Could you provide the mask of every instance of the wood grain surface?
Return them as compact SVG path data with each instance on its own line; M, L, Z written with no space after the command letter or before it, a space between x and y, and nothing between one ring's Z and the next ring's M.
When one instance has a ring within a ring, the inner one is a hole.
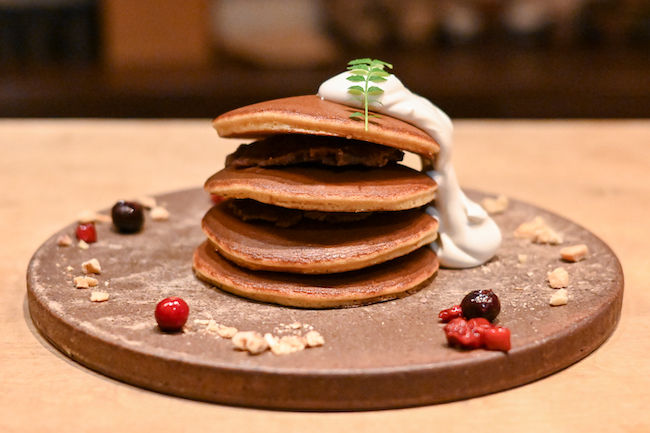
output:
M625 294L620 325L608 341L584 360L547 378L508 391L452 403L408 409L355 413L300 413L242 409L170 397L126 385L87 370L52 348L36 331L27 313L25 274L31 255L48 237L76 219L82 211L106 208L118 200L197 186L222 166L224 157L238 144L218 139L207 120L186 121L2 120L0 124L0 225L3 230L0 245L0 274L3 299L0 314L3 326L0 356L0 405L5 415L0 418L1 431L194 431L264 431L268 432L329 431L424 431L441 428L448 432L482 430L488 425L491 431L534 432L604 431L641 432L650 429L650 416L646 410L650 386L650 339L643 333L649 322L650 228L647 219L650 197L650 121L456 121L454 161L462 186L526 201L577 222L604 240L620 258L625 274Z

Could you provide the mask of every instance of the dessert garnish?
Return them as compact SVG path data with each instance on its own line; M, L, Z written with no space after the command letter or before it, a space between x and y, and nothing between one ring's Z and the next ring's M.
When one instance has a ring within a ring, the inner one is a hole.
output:
M113 207L111 211L112 220L114 225L119 232L127 234L130 233L135 233L141 230L144 222L144 214L142 205L136 202L132 202L120 200Z
M492 350L508 351L511 347L510 338L510 330L505 327L495 325L491 322L495 320L500 311L500 304L497 295L490 289L472 291L465 296L460 304L441 311L438 316L445 325L444 330L449 346L464 349L476 349L481 348Z
M381 94L385 91L376 85L371 85L371 83L381 83L386 81L386 77L390 75L384 68L392 69L392 65L381 60L366 58L349 61L347 70L352 74L347 77L347 81L362 83L362 85L353 85L348 88L348 92L353 95L353 99L360 101L364 109L363 113L359 112L355 112L350 115L351 119L361 117L364 119L365 130L368 130L369 117L382 117L378 114L369 112L369 105L374 104L382 104L377 98L371 98Z
M157 304L155 311L155 317L161 331L168 333L174 333L182 331L183 327L187 321L189 314L189 306L182 298L173 296L164 299Z
M76 236L78 240L86 242L88 244L93 243L97 241L97 234L95 224L94 222L88 222L86 223L81 223L77 225L76 232Z

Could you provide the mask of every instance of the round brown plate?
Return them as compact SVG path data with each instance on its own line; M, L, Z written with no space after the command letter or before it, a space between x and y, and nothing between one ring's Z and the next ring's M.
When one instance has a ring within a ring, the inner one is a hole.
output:
M119 235L106 223L97 225L99 241L86 249L56 246L60 234L74 235L74 224L47 240L34 255L27 272L29 310L36 326L51 343L68 356L91 369L133 385L173 395L212 402L253 407L299 410L365 410L432 404L484 395L528 383L563 369L588 355L607 339L619 320L623 291L623 276L620 263L607 245L585 229L565 219L525 203L513 202L503 214L495 216L505 239L493 262L468 270L441 270L431 284L413 295L397 300L355 308L324 310L295 309L238 298L200 282L191 271L193 250L205 240L199 222L212 203L201 188L159 196L157 200L171 212L169 221L147 221L143 232L133 235ZM507 353L481 350L463 351L447 347L437 312L460 302L465 293L478 288L492 288L501 298L502 310L498 321L512 331L512 349ZM325 338L325 345L286 355L267 353L255 356L235 350L230 341L205 328L207 319L235 328L283 335L315 329ZM538 245L512 237L515 227L538 216L564 235L565 245L587 243L591 256L579 263L565 263L558 258L560 246ZM185 298L192 312L184 333L163 334L157 328L153 313L157 301L173 294ZM74 289L72 277L82 275L81 262L97 257L102 267L98 289L111 295L107 302L90 302L91 289ZM552 308L548 301L555 290L548 287L547 272L561 266L570 273L569 304ZM518 256L526 254L529 259L521 264ZM470 193L470 198L481 199L482 194Z

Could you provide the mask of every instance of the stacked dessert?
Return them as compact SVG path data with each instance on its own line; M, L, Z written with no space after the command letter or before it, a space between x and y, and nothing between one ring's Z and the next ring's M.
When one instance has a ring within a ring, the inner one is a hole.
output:
M435 275L439 265L436 255L428 245L437 239L438 221L424 211L434 198L436 183L426 174L400 164L405 150L432 161L439 149L438 143L419 128L390 116L373 117L367 126L352 115L354 108L311 95L269 101L240 108L224 114L212 122L221 137L254 139L252 143L242 145L227 158L225 168L206 180L205 190L224 199L209 210L201 223L207 240L195 251L193 265L198 277L228 292L255 300L299 307L324 308L364 304L396 298L425 284Z

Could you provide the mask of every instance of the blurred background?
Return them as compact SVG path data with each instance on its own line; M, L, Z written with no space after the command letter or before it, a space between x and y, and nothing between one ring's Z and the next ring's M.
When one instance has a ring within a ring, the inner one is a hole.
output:
M315 93L321 82L344 69L348 60L363 57L377 58L394 64L394 72L409 88L433 101L455 118L650 118L650 0L157 0L0 0L0 117L83 117L156 118L213 117L238 106L273 98Z

